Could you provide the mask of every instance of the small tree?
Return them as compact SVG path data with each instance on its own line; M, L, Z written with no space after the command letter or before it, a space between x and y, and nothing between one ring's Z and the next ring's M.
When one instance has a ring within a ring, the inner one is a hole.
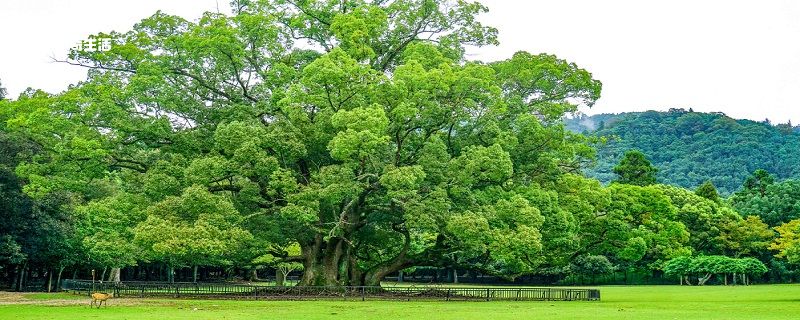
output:
M696 189L695 194L702 197L713 201L719 203L720 201L719 195L717 190L713 183L709 179L701 185Z
M577 274L590 276L594 282L595 276L609 274L614 271L614 267L604 255L585 255L577 258L571 263L570 267L573 272Z
M679 277L679 284L682 285L684 284L691 285L691 283L689 280L689 275L691 272L692 263L693 259L687 256L682 256L670 260L666 264L663 270L666 275L671 276L675 276Z
M657 168L655 168L642 152L637 150L628 150L620 161L618 165L613 168L613 172L618 175L618 179L616 181L623 184L627 184L643 186L654 184L656 183L656 176Z
M785 258L789 263L796 264L800 264L800 219L794 219L775 228L779 235L770 245L769 249L779 252L774 256L781 258Z
M748 276L760 276L767 272L766 266L760 261L754 258L737 259L725 256L715 255L714 256L682 257L675 258L667 262L664 268L665 274L672 276L679 276L681 279L681 283L685 282L690 285L688 274L694 274L698 275L698 285L704 285L713 275L723 275L723 284L728 285L728 275L732 273L735 285L738 276L744 284L749 284Z
M731 258L726 256L713 256L713 269L714 273L723 277L723 282L726 286L728 283L728 274L734 274L737 270L738 259Z
M742 276L742 284L747 285L751 283L751 278L760 276L768 271L767 267L760 261L754 258L744 258L742 259L737 259L738 269Z
M752 175L747 178L743 185L744 190L741 192L756 193L764 197L767 187L775 182L775 178L764 169L759 169L754 171Z
M137 225L134 230L136 243L143 249L150 259L164 262L167 267L167 281L174 282L174 267L188 266L193 268L193 281L197 281L197 265L220 265L229 264L230 258L252 239L252 234L240 227L241 217L227 198L212 194L202 187L189 187L178 197L172 196L147 208L147 219Z
M756 255L764 251L775 237L774 233L767 224L762 221L760 217L752 215L743 219L733 220L717 224L720 231L717 241L722 245L726 254L733 257L750 256Z
M304 267L302 263L290 261L286 261L281 257L277 257L272 254L266 254L254 259L253 263L257 265L267 265L275 268L276 272L275 282L276 280L276 286L284 286L285 280L289 273L296 270L303 270ZM277 251L281 251L288 256L295 256L301 254L301 249L298 243L292 243L287 246Z
M136 265L138 260L141 256L141 249L130 240L134 237L133 230L129 227L143 219L141 212L145 202L143 198L134 195L123 193L118 193L112 196L77 207L75 214L81 223L78 229L80 234L81 244L91 262L101 266L105 269L111 266L111 271L108 280L114 282L120 282L121 268ZM105 272L101 272L101 281L104 277Z
M698 285L704 285L711 277L714 273L715 270L713 258L709 256L700 256L692 260L690 267L690 271L694 273L698 274Z

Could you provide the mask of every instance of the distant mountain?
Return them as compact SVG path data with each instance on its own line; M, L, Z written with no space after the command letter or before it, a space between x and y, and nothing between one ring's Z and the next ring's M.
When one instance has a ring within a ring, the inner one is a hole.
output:
M659 168L658 176L659 182L693 189L709 178L723 195L727 195L738 190L748 175L757 169L764 169L781 179L800 176L800 128L787 124L772 125L768 120L761 122L733 119L721 113L704 113L688 111L683 109L671 109L666 112L651 111L616 114L583 115L565 120L566 127L571 131L609 138L609 143L597 146L598 156L597 166L585 169L586 174L607 183L615 179L612 169L626 150L637 149L645 153L655 166Z

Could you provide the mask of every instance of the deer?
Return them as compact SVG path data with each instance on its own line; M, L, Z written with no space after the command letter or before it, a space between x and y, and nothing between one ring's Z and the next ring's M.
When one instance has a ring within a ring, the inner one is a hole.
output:
M99 301L99 305L98 303L97 306L98 310L102 305L105 301L107 306L107 300L113 297L113 293L93 293L92 295L91 293L92 301L90 304L90 307L94 305L98 301Z

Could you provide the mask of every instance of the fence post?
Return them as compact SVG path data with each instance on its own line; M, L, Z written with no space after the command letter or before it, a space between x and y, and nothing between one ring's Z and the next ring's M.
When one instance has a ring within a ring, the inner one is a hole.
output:
M362 285L361 290L362 301L365 301L365 287L363 286Z
M486 301L490 301L490 290L488 287L486 290Z
M521 293L521 291L523 290L519 289L518 288L516 297L515 301L519 301Z
M446 301L449 301L451 293L451 289L449 287L447 290Z

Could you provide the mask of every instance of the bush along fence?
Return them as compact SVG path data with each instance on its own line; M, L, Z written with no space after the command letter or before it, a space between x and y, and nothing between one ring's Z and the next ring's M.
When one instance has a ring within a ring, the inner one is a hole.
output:
M198 298L251 299L276 300L324 299L362 300L371 299L413 300L424 299L454 301L600 301L600 292L596 289L552 288L498 288L464 287L437 287L433 286L417 287L343 286L335 287L289 286L265 286L223 283L203 283L181 282L174 283L158 282L145 282L93 283L87 280L64 280L62 289L69 292L88 295L94 292L114 293L115 297L153 297Z

